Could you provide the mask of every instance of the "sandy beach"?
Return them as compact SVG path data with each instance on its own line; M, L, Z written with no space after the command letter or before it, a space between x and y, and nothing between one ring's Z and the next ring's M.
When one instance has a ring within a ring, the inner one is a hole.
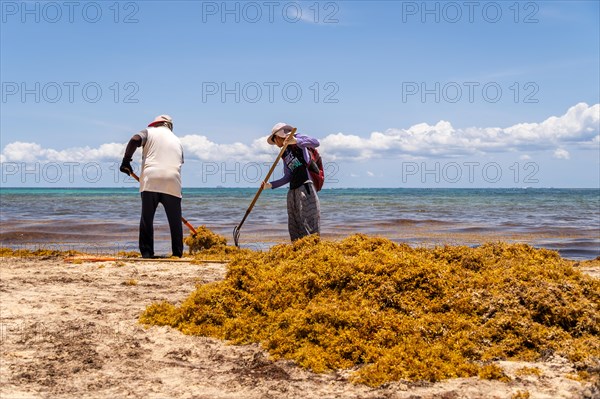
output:
M348 382L349 370L317 375L297 367L290 361L272 361L258 345L234 346L212 338L188 336L168 327L144 327L138 323L139 314L151 303L164 300L174 303L183 301L197 285L222 279L227 265L217 263L197 265L181 262L107 262L74 264L64 262L62 258L2 258L0 292L1 330L0 397L5 398L342 398L593 398L600 397L599 387L577 381L577 372L567 360L553 356L540 363L498 362L510 378L509 383L475 378L449 380L437 383L395 382L376 389ZM581 266L589 273L598 277L598 261ZM539 372L530 374L519 372L525 368L537 368Z

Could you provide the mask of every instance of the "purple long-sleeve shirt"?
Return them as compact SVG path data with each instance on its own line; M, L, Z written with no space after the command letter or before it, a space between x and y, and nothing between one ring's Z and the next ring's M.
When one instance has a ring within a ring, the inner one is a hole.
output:
M307 149L309 147L315 148L319 146L320 142L315 138L299 134L295 136L297 142L296 145L302 149L303 154L306 166L310 163L311 158L309 153ZM284 176L277 180L271 182L273 189L280 187L290 182L292 177L292 172L288 166L286 162L284 162ZM309 180L310 178L310 173L307 173Z

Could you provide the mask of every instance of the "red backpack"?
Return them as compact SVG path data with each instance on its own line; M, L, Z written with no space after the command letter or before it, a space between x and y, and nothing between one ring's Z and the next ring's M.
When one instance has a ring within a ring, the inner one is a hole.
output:
M310 163L307 168L309 172L315 188L317 192L321 190L323 186L325 178L324 174L324 170L321 157L317 149L310 147L306 149L308 149L311 159Z

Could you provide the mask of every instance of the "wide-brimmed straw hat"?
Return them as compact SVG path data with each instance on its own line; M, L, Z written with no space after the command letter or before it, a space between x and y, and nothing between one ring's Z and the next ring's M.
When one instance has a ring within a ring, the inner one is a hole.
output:
M270 134L267 139L268 144L273 145L275 145L275 136L278 136L283 138L287 137L285 131L288 130L292 130L293 128L291 125L281 122L274 125Z
M168 115L163 115L165 114L157 116L149 125L148 123L148 127L150 127L158 123L167 122L171 124L173 123L172 118Z

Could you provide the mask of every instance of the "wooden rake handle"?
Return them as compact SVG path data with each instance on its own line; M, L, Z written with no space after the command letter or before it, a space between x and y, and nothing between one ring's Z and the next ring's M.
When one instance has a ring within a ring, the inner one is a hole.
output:
M242 220L237 227L238 232L253 208L263 190L263 185L261 184L251 203L246 212ZM263 183L267 183L275 168L282 157L288 145L286 142L281 149L278 155L268 172L263 181ZM293 128L290 134L291 136L295 135L297 128Z

